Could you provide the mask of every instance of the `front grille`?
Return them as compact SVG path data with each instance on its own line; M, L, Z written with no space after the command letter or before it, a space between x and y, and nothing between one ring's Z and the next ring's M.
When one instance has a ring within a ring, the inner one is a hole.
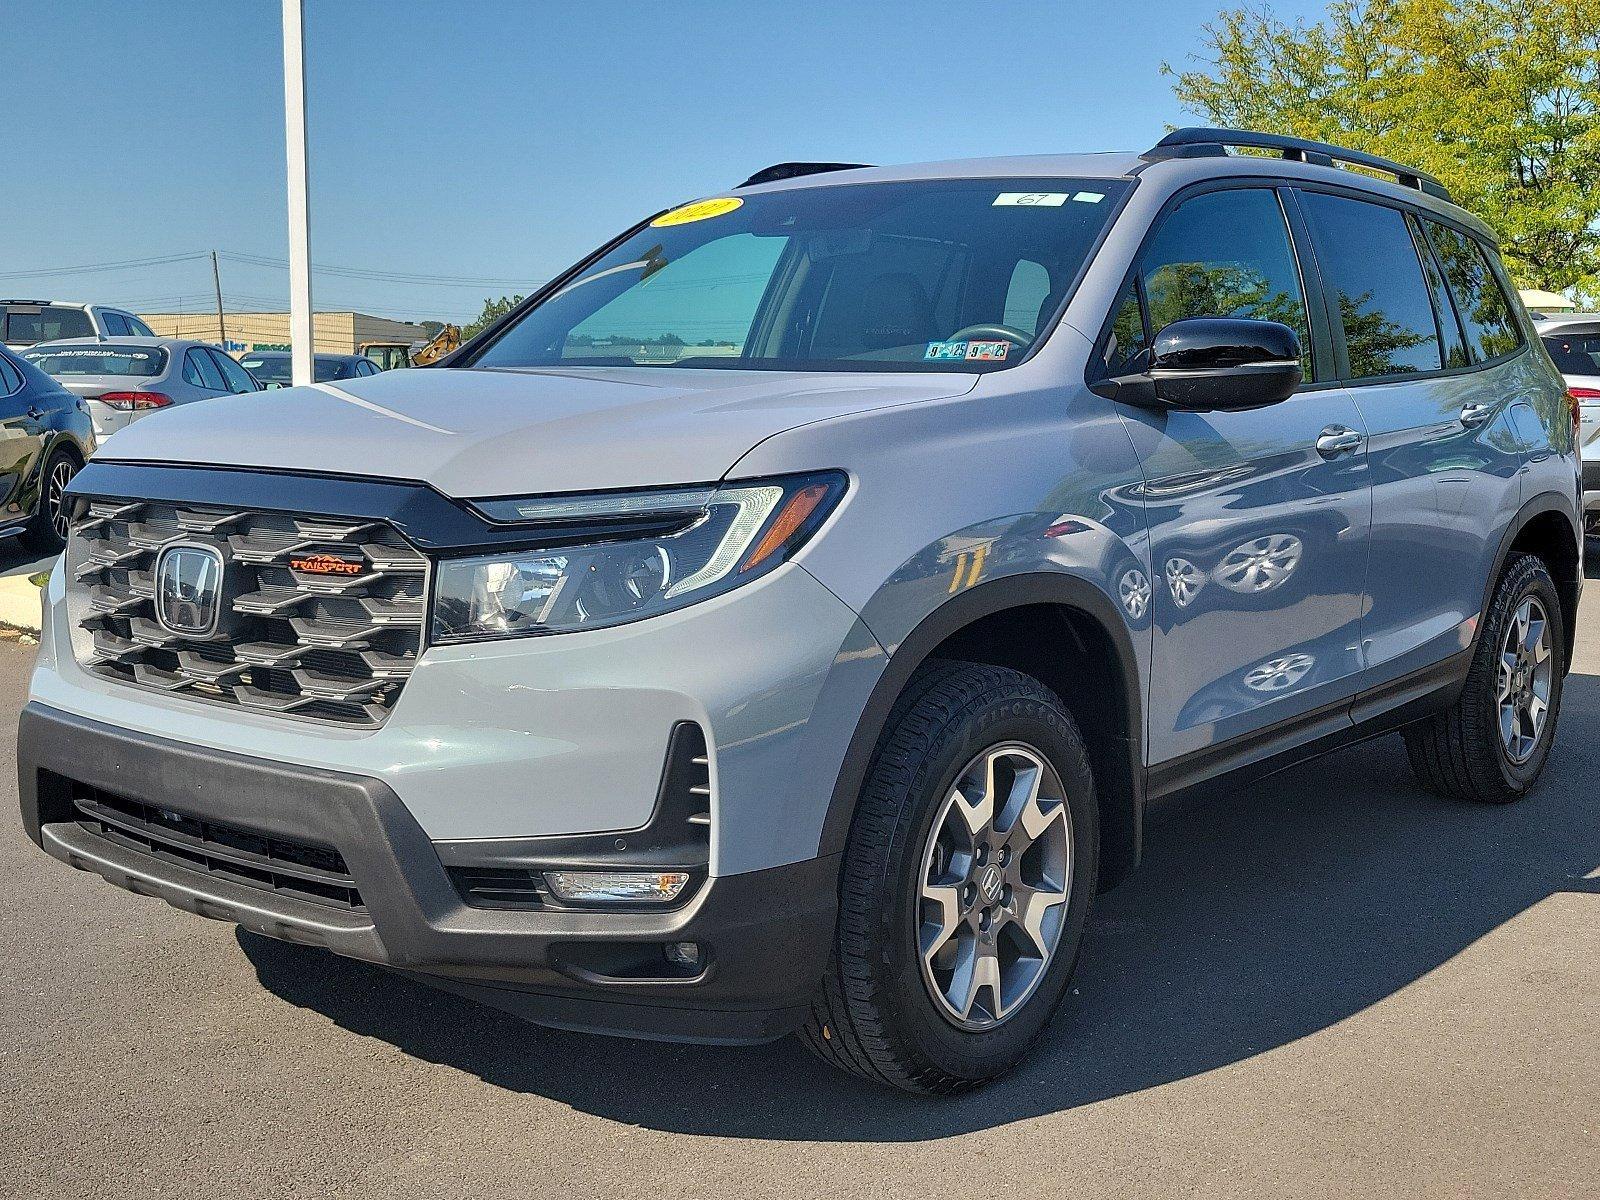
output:
M384 522L141 501L94 499L74 523L67 559L78 662L102 677L144 688L259 711L354 726L376 727L388 716L420 652L426 606L427 560ZM160 549L173 542L214 546L225 558L227 610L218 636L206 638L177 634L157 622L155 566ZM325 574L301 568L319 555L332 556L357 573Z
M72 799L81 828L119 845L220 878L304 900L350 910L363 909L361 896L340 854L333 849L268 835L195 817L75 783Z

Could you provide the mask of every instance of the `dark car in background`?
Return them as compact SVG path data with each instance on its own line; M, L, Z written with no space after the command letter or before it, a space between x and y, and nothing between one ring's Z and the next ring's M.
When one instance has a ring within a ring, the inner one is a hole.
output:
M365 355L357 354L340 355L316 354L314 372L314 382L331 382L359 378L381 373L381 368ZM291 382L291 353L287 351L258 351L241 355L240 363L267 388L288 387Z
M69 528L65 497L66 488L94 450L95 441L90 419L82 401L32 365L0 347L0 539L19 538L28 550L53 554L63 546Z

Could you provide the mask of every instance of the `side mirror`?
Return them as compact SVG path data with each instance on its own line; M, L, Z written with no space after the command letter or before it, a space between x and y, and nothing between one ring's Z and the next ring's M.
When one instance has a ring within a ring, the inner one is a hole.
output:
M1109 381L1112 398L1141 406L1188 411L1238 411L1268 406L1289 398L1302 382L1301 347L1295 331L1279 322L1235 318L1195 317L1172 322L1158 333L1150 352L1148 373Z

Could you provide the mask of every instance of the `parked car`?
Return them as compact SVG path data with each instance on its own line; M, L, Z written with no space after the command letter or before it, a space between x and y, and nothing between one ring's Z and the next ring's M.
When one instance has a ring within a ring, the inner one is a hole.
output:
M43 342L82 337L154 336L148 326L138 317L127 311L101 305L39 300L0 300L0 341L10 348L18 350Z
M111 341L83 339L45 343L27 350L22 357L86 400L97 437L102 440L153 412L222 396L260 391L260 384L229 355L207 344L173 339L126 337Z
M52 554L63 547L68 529L67 487L96 447L89 416L81 401L23 359L0 348L0 447L0 539L19 539L30 552Z
M364 377L381 373L381 368L367 356L355 354L345 355L317 354L314 359L314 378L316 382L331 382ZM268 389L290 386L292 357L288 351L252 351L241 356L240 363Z
M1446 798L1500 804L1528 795L1551 754L1582 584L1576 409L1505 276L1488 229L1418 170L1336 147L1237 131L1177 130L1143 154L1038 157L890 168L788 163L647 220L593 253L436 367L281 392L270 405L228 400L125 431L73 484L73 540L48 589L45 632L18 743L24 828L47 852L120 886L262 933L378 963L555 1026L682 1040L758 1042L796 1031L825 1059L881 1083L948 1095L1003 1073L1029 1052L1069 985L1095 897L1138 863L1147 810L1179 793L1260 774L1382 732L1401 729L1419 782Z
M1570 394L1579 404L1582 425L1580 439L1582 449L1586 530L1592 534L1600 530L1600 313L1562 313L1549 315L1538 324L1538 333L1557 368L1565 378Z

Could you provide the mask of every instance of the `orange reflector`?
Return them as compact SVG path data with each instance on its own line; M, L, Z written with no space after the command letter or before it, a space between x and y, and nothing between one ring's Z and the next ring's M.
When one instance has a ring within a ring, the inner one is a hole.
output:
M789 498L757 545L741 564L740 571L747 571L759 565L784 547L815 511L828 493L827 484L817 483L802 488Z

